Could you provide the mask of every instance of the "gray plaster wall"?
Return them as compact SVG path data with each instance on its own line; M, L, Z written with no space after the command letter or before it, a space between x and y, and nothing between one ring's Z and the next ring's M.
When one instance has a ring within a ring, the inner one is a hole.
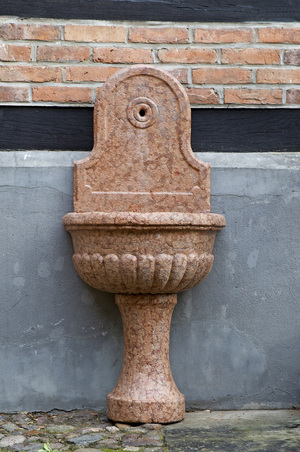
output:
M217 237L214 250L215 260L213 268L206 280L194 289L179 295L173 317L171 331L170 360L174 378L180 390L185 394L188 408L207 409L289 408L299 404L300 336L299 229L300 221L299 184L300 154L208 154L197 155L211 164L211 202L212 212L226 215L227 226ZM97 292L81 281L72 265L72 240L62 225L63 214L72 211L73 177L72 163L87 154L72 152L0 152L0 242L1 261L0 272L0 411L68 409L87 407L104 409L106 395L114 386L121 371L123 344L121 319L112 294Z

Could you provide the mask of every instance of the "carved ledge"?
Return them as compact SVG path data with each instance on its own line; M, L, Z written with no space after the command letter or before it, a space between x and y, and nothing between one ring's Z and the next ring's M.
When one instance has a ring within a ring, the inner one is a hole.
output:
M209 273L213 263L213 254L205 253L198 255L194 253L187 255L180 253L172 255L168 254L160 254L153 256L149 254L136 256L131 254L125 254L118 256L114 254L110 254L103 256L97 253L93 254L77 254L73 254L73 259L74 265L78 273L86 283L99 290L114 293L148 293L152 294L165 293L177 293L192 288L202 281Z

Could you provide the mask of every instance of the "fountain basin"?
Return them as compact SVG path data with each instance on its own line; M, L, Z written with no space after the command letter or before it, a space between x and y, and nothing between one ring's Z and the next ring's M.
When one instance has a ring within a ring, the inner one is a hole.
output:
M176 293L192 288L203 280L208 274L213 263L212 251L216 234L225 224L225 219L222 215L207 213L191 214L171 212L148 213L120 212L111 213L87 212L85 213L70 213L65 216L63 221L66 228L71 234L74 248L73 262L78 273L86 283L99 290L115 293L147 293L151 294L166 293Z

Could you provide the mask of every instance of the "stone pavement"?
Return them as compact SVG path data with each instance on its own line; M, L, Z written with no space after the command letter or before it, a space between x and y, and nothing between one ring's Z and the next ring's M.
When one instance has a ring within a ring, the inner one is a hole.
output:
M32 413L26 412L0 415L0 451L59 452L69 451L84 452L119 452L123 451L152 452L228 451L233 452L247 451L254 452L300 452L300 412L296 410L258 411L220 411L212 412L208 410L199 412L187 413L184 421L166 426L155 424L132 425L110 422L104 413L91 410L82 410L64 411L54 410L47 413L38 412Z
M200 451L245 452L300 452L300 410L279 410L275 411L257 410L250 410L248 411L220 411L212 412L206 411L191 413L187 413L185 419L180 423L168 426L165 430L165 441L170 452Z

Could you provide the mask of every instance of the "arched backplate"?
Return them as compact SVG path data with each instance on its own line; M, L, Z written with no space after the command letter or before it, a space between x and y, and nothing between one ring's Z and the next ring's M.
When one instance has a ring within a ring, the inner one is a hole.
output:
M209 165L200 161L194 156L190 146L190 107L188 98L184 89L174 77L163 71L149 66L135 66L116 72L99 91L94 110L94 148L88 157L75 163L74 196L74 212L193 212L210 212L210 182Z

